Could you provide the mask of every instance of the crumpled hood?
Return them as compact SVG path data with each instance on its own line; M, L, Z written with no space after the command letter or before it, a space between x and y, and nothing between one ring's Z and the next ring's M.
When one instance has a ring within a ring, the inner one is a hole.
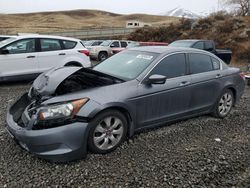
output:
M38 78L34 81L32 86L36 91L39 95L46 96L47 96L51 95L55 93L55 91L60 83L69 76L79 70L83 68L81 67L61 67L59 68L55 68L48 71L38 76Z

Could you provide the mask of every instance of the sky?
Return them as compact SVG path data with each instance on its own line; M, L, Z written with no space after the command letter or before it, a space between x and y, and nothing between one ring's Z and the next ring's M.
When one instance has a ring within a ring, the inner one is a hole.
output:
M218 0L0 0L0 13L21 13L32 12L55 11L63 10L84 9L92 9L103 10L118 13L125 14L138 13L157 14L166 12L177 7L180 7L191 11L196 13L205 12L210 13L218 9Z

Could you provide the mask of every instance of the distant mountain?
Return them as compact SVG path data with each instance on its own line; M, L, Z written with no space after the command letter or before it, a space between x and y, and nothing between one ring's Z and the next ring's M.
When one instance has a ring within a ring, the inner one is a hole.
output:
M171 10L166 12L167 13L163 13L160 15L169 16L178 17L182 17L190 19L197 19L203 17L203 14L197 14L185 9L178 7L176 8Z

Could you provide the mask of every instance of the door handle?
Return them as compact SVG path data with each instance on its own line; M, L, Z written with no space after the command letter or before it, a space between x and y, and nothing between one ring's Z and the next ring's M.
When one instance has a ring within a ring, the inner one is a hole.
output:
M58 55L62 56L60 55L66 55L66 53L59 53Z
M217 74L216 77L217 78L221 78L223 76L221 74Z
M184 81L182 82L181 82L179 86L186 86L190 84L190 82L188 81Z
M25 58L35 58L37 56L28 56Z

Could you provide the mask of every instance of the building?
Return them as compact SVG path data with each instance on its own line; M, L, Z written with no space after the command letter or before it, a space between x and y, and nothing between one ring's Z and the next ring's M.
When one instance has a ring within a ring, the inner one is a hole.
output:
M136 20L130 20L126 22L126 28L134 28L147 27L152 26L152 24L146 23Z

